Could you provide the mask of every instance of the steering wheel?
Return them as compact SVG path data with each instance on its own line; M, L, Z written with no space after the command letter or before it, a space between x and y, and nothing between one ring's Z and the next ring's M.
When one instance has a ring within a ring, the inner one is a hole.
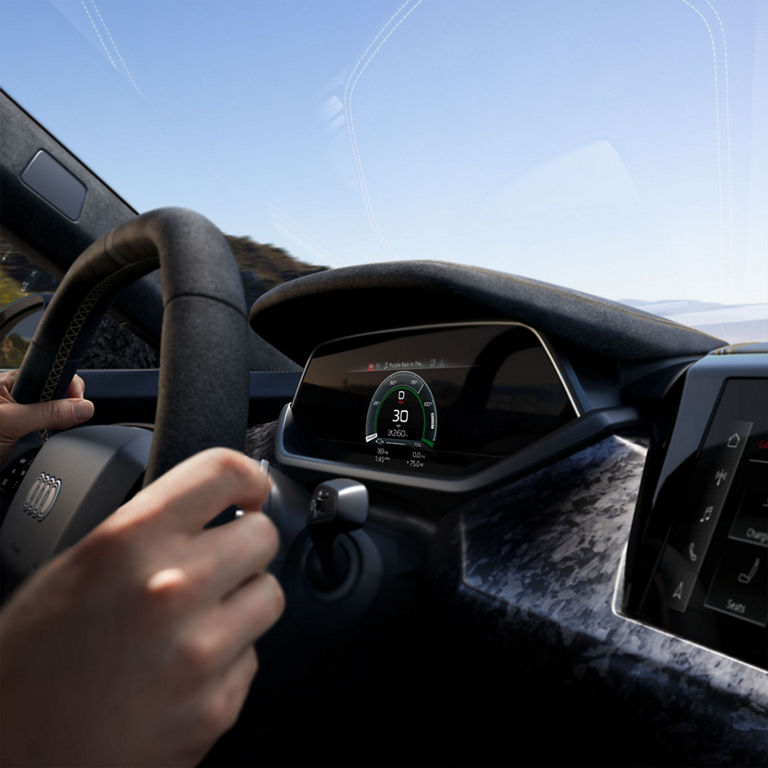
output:
M41 434L44 442L10 504L2 529L2 558L5 578L16 583L62 549L74 543L119 506L142 478L145 486L187 457L208 447L221 446L242 450L247 422L249 381L248 328L242 285L236 262L221 232L203 216L182 208L165 208L145 213L115 228L84 251L68 270L35 334L23 362L12 393L20 404L62 398L109 304L123 287L160 266L164 308L157 406L154 431L128 426L86 426L53 435Z

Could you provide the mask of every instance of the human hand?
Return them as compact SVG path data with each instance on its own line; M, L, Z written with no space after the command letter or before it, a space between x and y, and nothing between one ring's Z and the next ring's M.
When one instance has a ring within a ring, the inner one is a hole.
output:
M76 374L68 388L66 398L31 404L19 404L12 398L11 391L18 375L18 370L0 374L0 464L8 457L17 441L22 437L38 429L66 429L82 423L90 419L94 411L93 403L83 398L84 392L84 380Z
M264 572L277 550L279 537L271 521L259 511L270 490L268 478L254 461L229 449L210 449L186 460L144 489L77 544L36 572L17 592L0 615L0 765L190 765L200 760L220 735L234 724L258 666L252 643L277 621L285 605L282 590L273 575ZM222 509L237 503L246 513L229 524L204 530L204 525Z

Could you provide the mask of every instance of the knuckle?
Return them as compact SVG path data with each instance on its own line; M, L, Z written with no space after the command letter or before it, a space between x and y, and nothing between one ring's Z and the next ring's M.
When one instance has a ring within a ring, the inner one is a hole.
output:
M144 582L142 590L142 597L145 607L149 610L173 611L175 607L184 605L195 592L195 586L187 572L179 568L165 568L154 573Z
M207 677L215 671L218 665L220 654L219 643L211 633L197 631L185 638L181 643L178 649L177 658L182 669L194 679L199 679Z
M278 552L280 541L278 530L272 521L264 514L259 512L257 513L250 513L248 517L251 518L251 528L254 541L258 546L258 549L263 552L267 561L271 561Z
M214 448L210 450L208 458L215 464L218 471L229 476L234 483L245 485L252 481L255 464L251 459L233 450L224 448Z
M265 583L265 587L270 600L270 615L275 622L282 614L285 608L285 597L284 592L277 578L272 573L265 573L262 577Z
M72 407L68 402L62 401L50 401L46 403L45 417L46 422L52 427L67 425L71 422Z

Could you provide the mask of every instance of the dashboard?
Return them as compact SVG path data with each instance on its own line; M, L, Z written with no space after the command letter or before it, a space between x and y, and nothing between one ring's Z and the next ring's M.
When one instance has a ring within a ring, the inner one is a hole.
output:
M569 425L583 417L568 379L545 337L524 324L483 322L421 326L356 335L321 343L311 354L292 402L284 411L278 434L278 461L286 466L322 469L391 485L433 483L444 491L492 486L494 476L510 480L510 459L545 439L569 444ZM730 354L710 355L691 365L682 375L684 386L668 445L652 449L664 456L646 469L628 546L626 576L619 602L623 615L768 670L768 566L768 382L765 353L738 354L726 347Z
M273 471L307 489L334 476L367 486L371 510L364 531L382 555L368 602L360 596L358 619L387 589L387 574L404 588L423 567L430 597L405 620L406 636L432 638L413 675L461 658L460 675L449 690L432 677L429 704L451 733L484 734L484 747L457 738L467 760L504 748L507 710L491 705L490 691L527 702L517 726L531 739L517 749L524 760L624 762L763 765L768 748L768 667L765 469L768 356L760 345L739 349L616 305L513 277L441 264L405 263L334 270L279 287L257 301L250 314L253 329L305 366L299 385L274 426ZM360 630L349 614L352 596L322 609L341 633ZM367 308L375 294L377 306L401 306L402 327L386 328ZM284 330L291 315L317 318L300 338ZM313 597L291 576L288 599L306 609ZM298 545L281 560L282 573L296 572L302 550ZM346 336L340 317L360 317L358 335ZM546 743L550 722L559 722L559 743ZM405 554L416 540L425 547L415 563ZM297 635L308 631L307 618L296 617ZM416 632L423 614L430 627Z

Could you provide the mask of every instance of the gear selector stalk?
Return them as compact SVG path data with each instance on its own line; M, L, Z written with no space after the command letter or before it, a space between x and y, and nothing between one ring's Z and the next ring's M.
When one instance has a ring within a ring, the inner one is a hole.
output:
M307 519L307 529L314 546L307 565L307 575L315 588L322 591L329 591L338 588L346 579L351 566L350 547L345 547L339 537L362 527L367 518L369 502L367 488L354 480L338 478L319 484L312 495Z

